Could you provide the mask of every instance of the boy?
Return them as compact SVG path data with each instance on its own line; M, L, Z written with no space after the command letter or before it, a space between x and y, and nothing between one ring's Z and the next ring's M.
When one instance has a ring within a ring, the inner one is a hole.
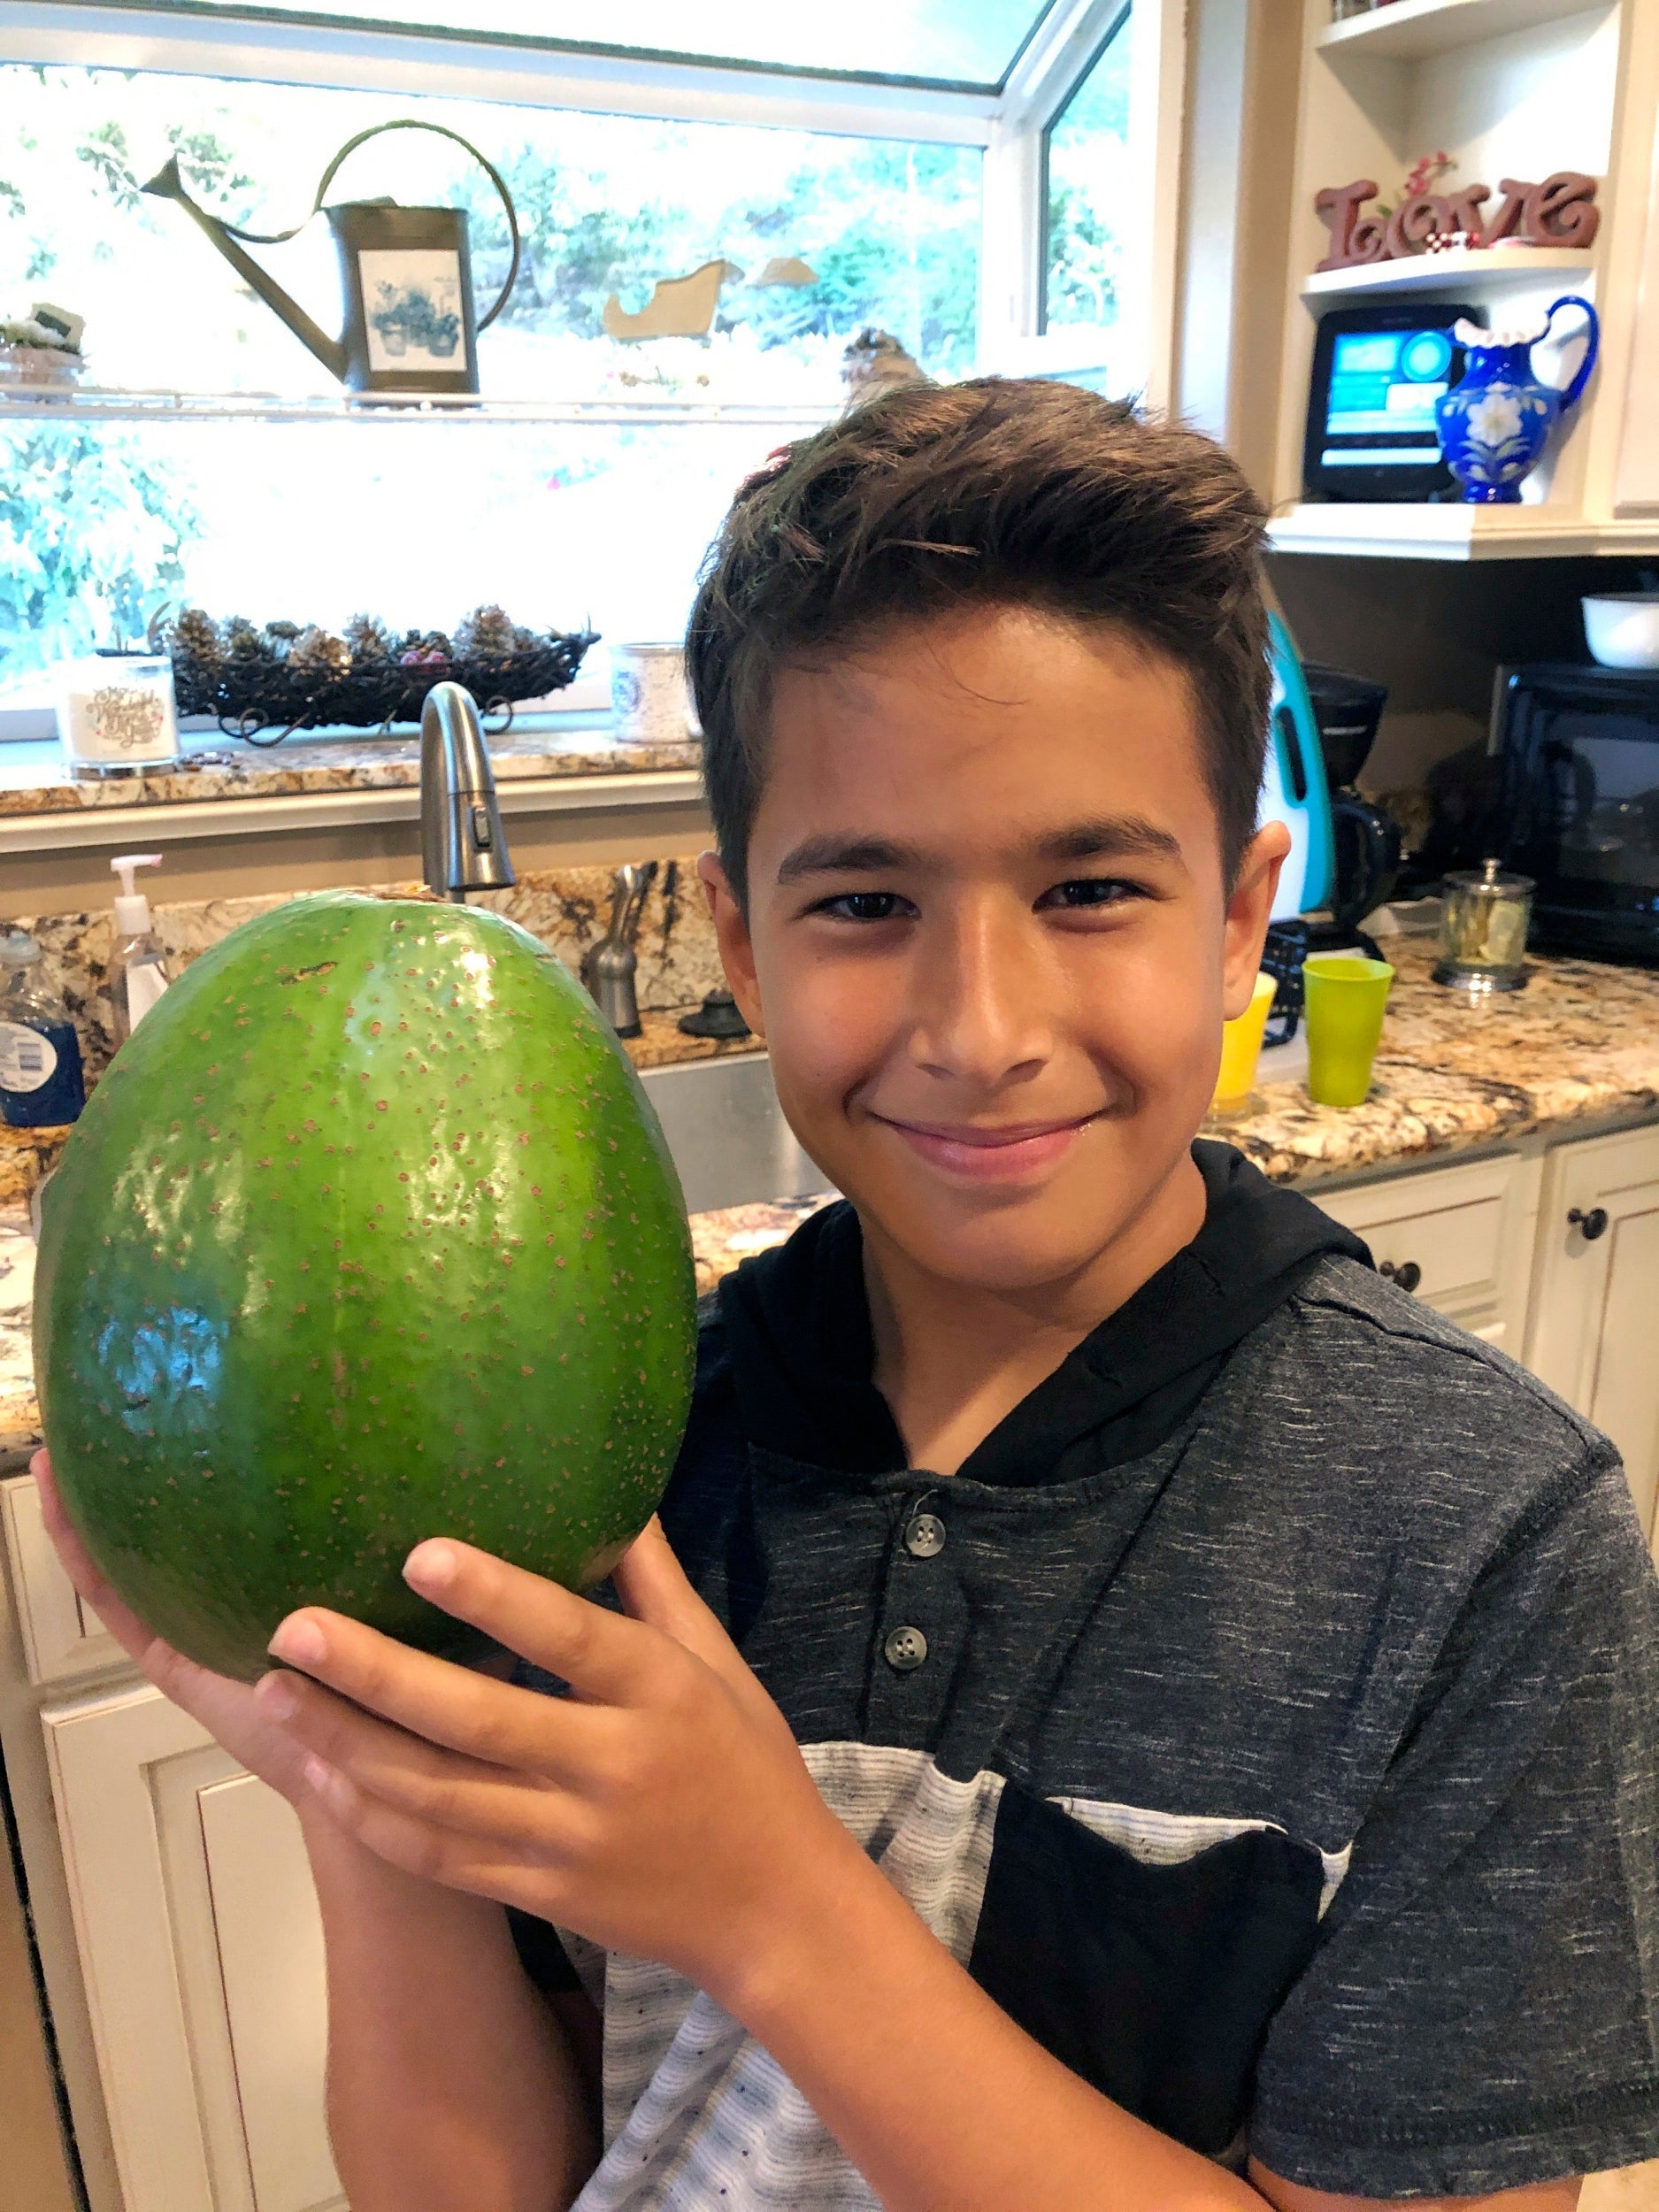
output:
M705 1319L693 1423L661 1516L616 1573L619 1615L440 1538L411 1554L411 1583L529 1662L511 1686L406 1650L336 1615L296 1613L272 1644L287 1666L248 1692L150 1647L65 1536L81 1586L158 1681L298 1808L329 1943L332 2131L353 2210L854 2212L1310 2212L1381 2199L1564 2211L1580 2173L1656 2151L1655 1586L1612 1450L1529 1377L1373 1275L1358 1242L1222 1147L1193 1143L1212 1088L1222 1018L1248 1002L1286 837L1256 824L1266 711L1258 507L1233 464L1206 442L1066 387L990 382L894 393L784 455L738 494L689 633L719 854L703 864L726 971L801 1140L849 1198L730 1279Z

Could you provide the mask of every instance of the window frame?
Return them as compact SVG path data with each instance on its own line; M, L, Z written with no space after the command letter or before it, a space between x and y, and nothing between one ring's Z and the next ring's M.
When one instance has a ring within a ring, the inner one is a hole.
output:
M1039 194L1040 237L1037 273L1036 327L1038 335L1048 336L1048 295L1052 257L1052 241L1050 233L1052 136L1115 41L1131 28L1134 0L1119 0L1105 30L1085 68L1075 75L1063 98L1049 114L1041 131Z
M1125 0L1050 0L998 88L956 87L760 65L730 65L465 35L286 17L278 10L144 6L127 0L0 0L0 63L98 67L365 91L445 96L690 122L723 122L978 147L983 151L979 318L980 365L992 373L1054 372L1068 365L1064 351L1041 331L1047 250L1046 135L1099 57L1122 13ZM1141 342L1144 396L1156 408L1171 404L1174 359L1187 38L1185 0L1134 0L1131 147L1151 187L1151 227ZM0 710L0 738L35 733L34 714Z
M1032 342L1040 340L1048 222L1042 173L1047 132L1100 56L1125 0L1050 0L998 88L960 88L759 65L733 65L430 32L286 19L277 11L143 7L124 0L0 0L0 62L75 65L511 103L686 121L721 121L980 147L985 151L979 302L982 357L988 367L1028 366ZM1146 394L1157 405L1170 400L1184 106L1185 0L1138 0L1132 23L1135 80L1131 114L1137 160L1152 184L1151 278L1145 332Z
M1061 373L1078 364L1080 325L1042 329L1048 245L1047 142L1051 130L1120 26L1125 0L1079 0L1047 40L1033 42L1004 94L987 151L981 269L980 358L985 366L1009 373ZM1130 148L1134 165L1149 180L1149 223L1140 298L1131 303L1142 373L1139 390L1153 407L1167 411L1173 400L1187 53L1187 10L1180 0L1134 0L1130 21L1132 89Z

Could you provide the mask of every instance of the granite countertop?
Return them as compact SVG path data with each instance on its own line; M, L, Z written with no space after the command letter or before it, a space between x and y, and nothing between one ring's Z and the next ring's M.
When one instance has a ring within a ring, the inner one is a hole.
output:
M1275 1181L1299 1182L1402 1165L1451 1150L1494 1144L1558 1125L1644 1112L1659 1106L1659 972L1570 959L1535 959L1524 990L1477 1001L1432 983L1433 941L1393 937L1382 948L1397 970L1370 1096L1358 1109L1317 1107L1300 1081L1263 1082L1243 1118L1206 1125L1206 1133L1233 1141Z
M683 1015L696 1010L688 1006L663 1011L641 1010L641 1036L621 1041L637 1069L651 1069L686 1062L754 1052L761 1048L752 1034L735 1040L709 1039L687 1035L677 1026Z
M1206 1127L1244 1150L1274 1181L1307 1183L1425 1162L1541 1131L1568 1136L1573 1125L1659 1111L1659 973L1570 960L1535 961L1525 991L1476 1004L1431 982L1432 948L1412 941L1392 940L1387 949L1398 972L1371 1094L1361 1108L1341 1110L1314 1106L1299 1081L1265 1082L1243 1118ZM0 1465L39 1440L27 1327L35 1252L27 1222L27 1193L52 1157L62 1132L11 1132L0 1151ZM805 1199L736 1207L692 1217L698 1290L707 1290L749 1253L780 1241L824 1200ZM677 1010L643 1016L644 1034L628 1048L640 1065L755 1048L751 1040L725 1046L686 1038L676 1030Z
M386 737L365 732L360 736L322 740L297 734L273 747L259 747L214 733L185 733L186 764L179 769L108 777L73 777L56 740L27 741L0 745L0 818L266 798L303 794L419 787L420 740L414 734ZM516 729L489 742L496 781L602 776L698 768L701 747L688 736L684 743L620 743L611 734L609 716L571 716L572 727Z

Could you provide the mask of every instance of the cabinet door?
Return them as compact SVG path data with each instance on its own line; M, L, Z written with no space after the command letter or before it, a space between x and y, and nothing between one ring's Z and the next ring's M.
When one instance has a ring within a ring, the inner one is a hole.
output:
M1659 378L1659 137L1655 137L1648 179L1645 233L1615 489L1615 512L1623 518L1659 514L1659 412L1652 400Z
M1310 1193L1323 1210L1366 1240L1380 1270L1481 1338L1518 1356L1527 1303L1527 1260L1537 1190L1538 1163L1517 1156L1502 1157L1412 1172L1329 1194Z
M45 1685L111 1666L124 1659L121 1648L78 1593L59 1563L45 1531L41 1499L34 1477L26 1474L0 1480L0 1524L12 1560L27 1671L31 1683Z
M236 1766L195 1723L147 1684L45 1710L42 1718L99 2068L127 2212L333 2212L345 2204L329 2154L324 2116L326 2004L321 1932L297 1823L286 1803Z
M1536 1293L1528 1363L1564 1398L1609 1435L1622 1454L1643 1527L1655 1542L1655 1493L1659 1488L1659 1358L1655 1358L1655 1316L1659 1313L1659 1131L1652 1128L1559 1148L1548 1156L1540 1214Z

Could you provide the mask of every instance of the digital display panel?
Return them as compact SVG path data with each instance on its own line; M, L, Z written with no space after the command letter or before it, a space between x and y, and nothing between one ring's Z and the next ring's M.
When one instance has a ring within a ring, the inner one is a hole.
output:
M1454 350L1452 339L1443 328L1346 332L1336 337L1332 357L1324 430L1325 438L1379 442L1326 448L1321 457L1325 465L1418 465L1440 451L1433 403L1448 390Z

